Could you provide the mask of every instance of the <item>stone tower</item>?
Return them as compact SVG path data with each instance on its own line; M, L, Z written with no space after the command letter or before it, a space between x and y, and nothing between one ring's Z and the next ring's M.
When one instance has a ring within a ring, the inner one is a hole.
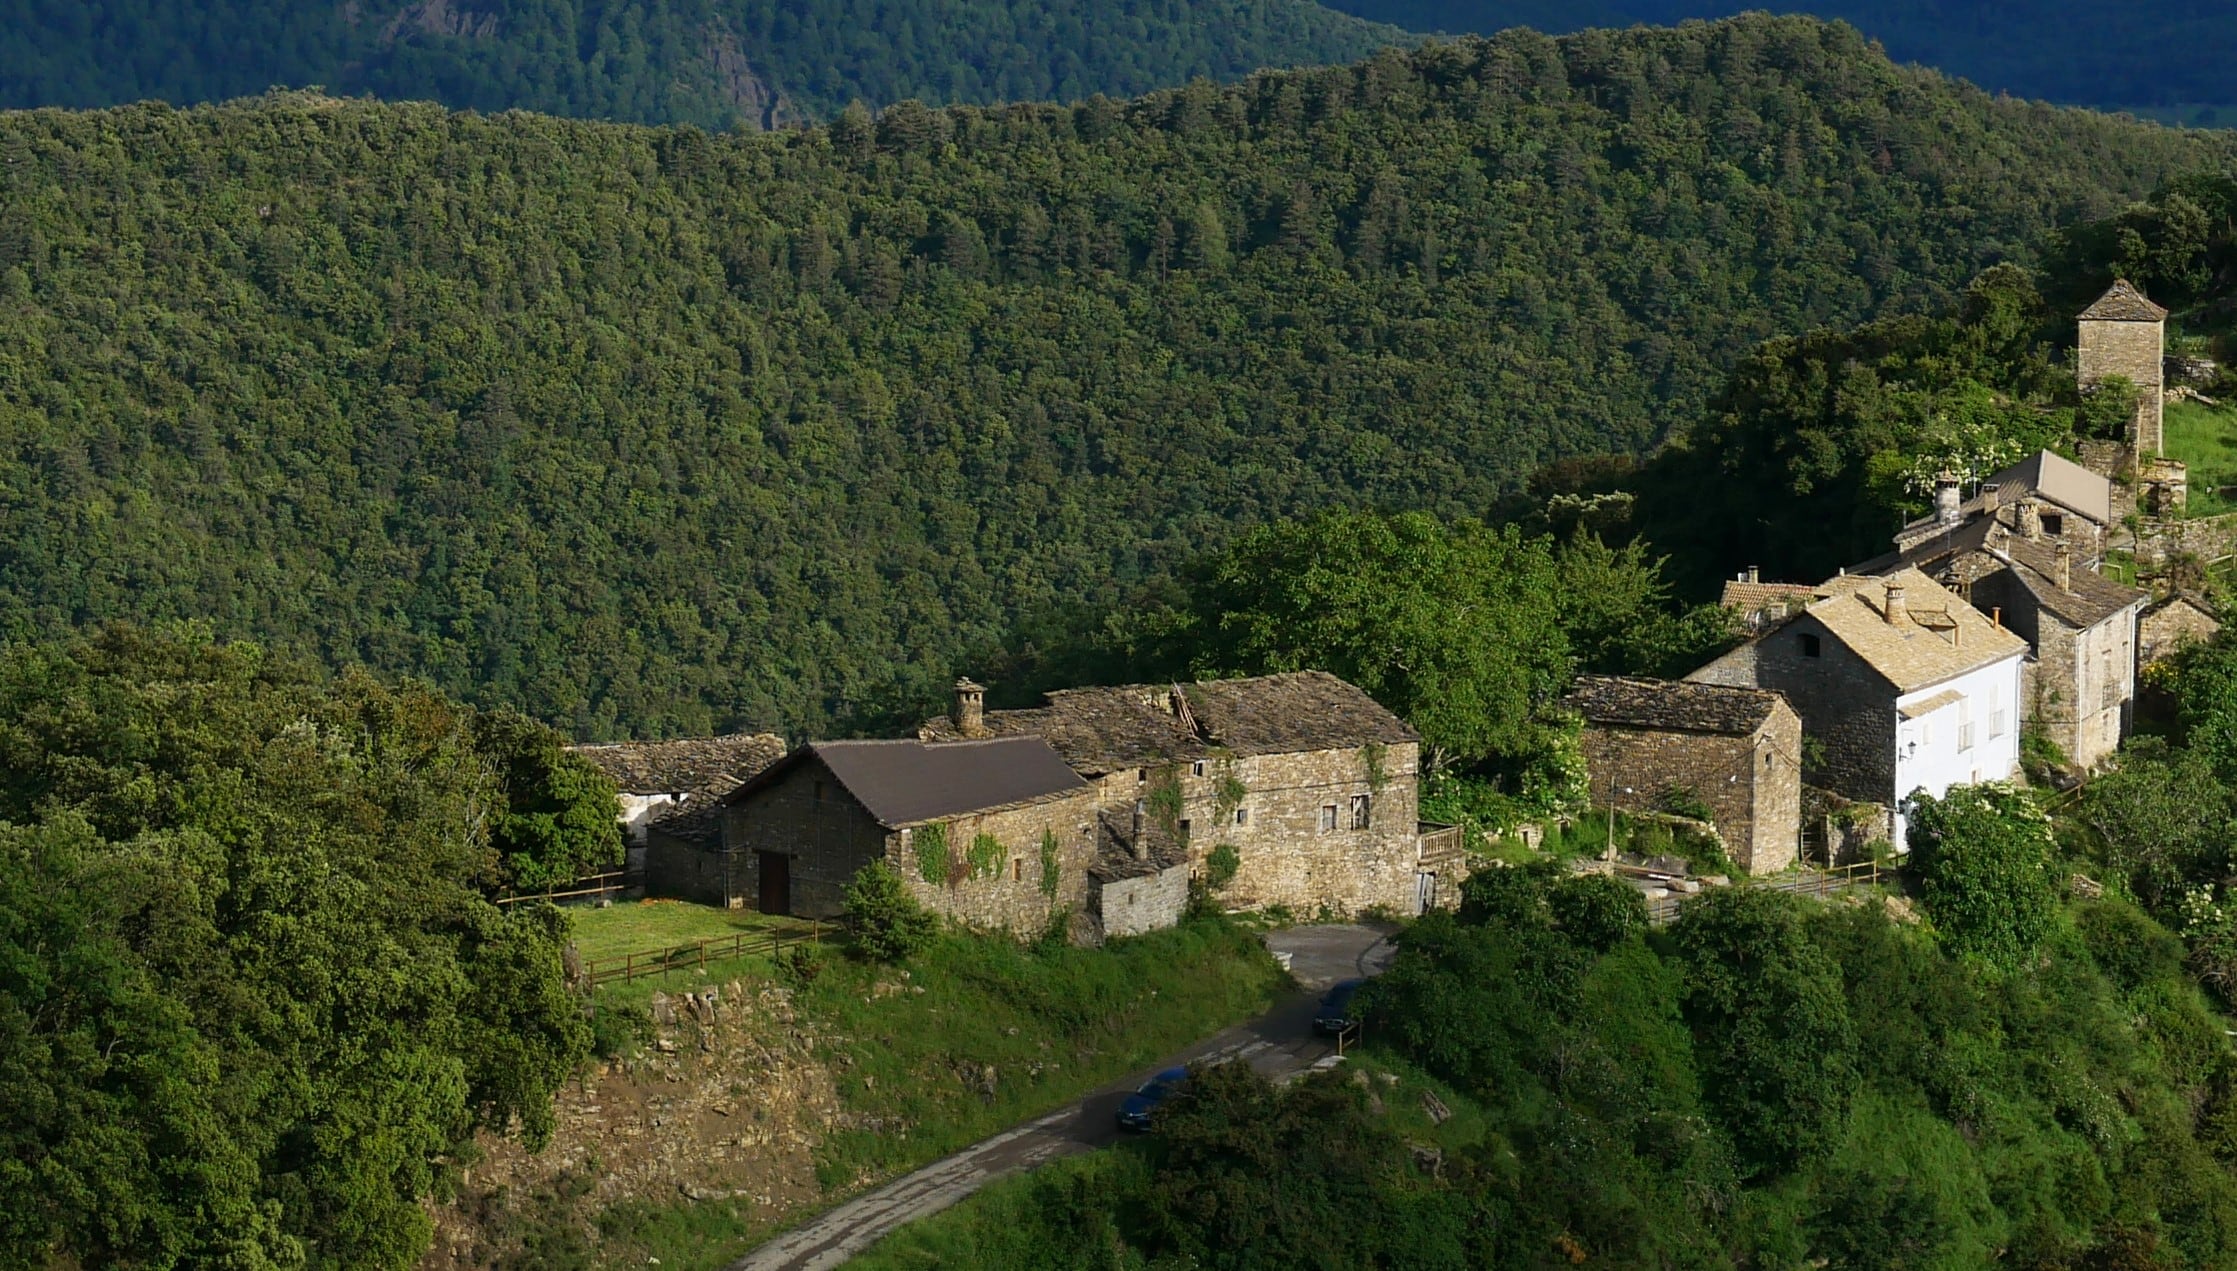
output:
M2163 398L2164 322L2168 312L2152 302L2123 278L2079 316L2077 380L2085 390L2108 376L2120 375L2133 382L2139 394L2130 440L2138 459L2163 453Z

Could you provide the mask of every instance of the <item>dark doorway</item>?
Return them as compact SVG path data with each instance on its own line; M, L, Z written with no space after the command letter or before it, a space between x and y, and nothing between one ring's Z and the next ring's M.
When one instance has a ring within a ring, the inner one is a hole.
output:
M757 853L759 873L759 910L768 914L790 914L789 855L764 851Z

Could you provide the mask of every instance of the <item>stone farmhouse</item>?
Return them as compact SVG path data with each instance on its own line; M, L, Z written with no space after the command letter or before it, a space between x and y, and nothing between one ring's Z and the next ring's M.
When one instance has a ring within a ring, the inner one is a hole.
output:
M1097 791L1099 842L1108 862L1180 860L1201 876L1208 856L1221 845L1234 849L1238 865L1221 898L1233 906L1286 906L1296 913L1353 914L1376 907L1409 914L1439 900L1438 835L1426 856L1418 816L1419 734L1355 686L1321 671L1248 678L1180 684L1077 688L1048 693L1038 708L986 711L982 688L961 680L950 716L926 722L919 736L928 741L985 737L1030 737L1042 740Z
M1907 831L1904 803L1919 791L1938 797L1953 785L2008 778L2016 771L2025 640L1985 617L1916 568L1901 568L1881 578L1847 574L1824 584L1825 597L1687 677L1692 682L1776 691L1791 704L1813 746L1805 749L1805 780L1843 798L1891 807L1894 841L1902 849Z
M2136 412L2130 431L2130 442L2137 457L2149 457L2163 454L2164 369L2165 365L2164 323L2169 311L2151 302L2126 279L2117 279L2108 290L2080 315L2076 370L2078 384L2085 390L2112 376L2126 377L2139 391Z
M2170 657L2187 643L2202 643L2211 639L2220 629L2217 607L2194 593L2178 591L2146 607L2139 617L2137 643L2139 663L2146 666Z
M2049 451L2040 451L1986 478L1972 499L1964 499L1956 476L1945 474L1937 486L1934 512L1904 526L1895 537L1896 552L1905 554L1972 522L1986 520L2002 524L2011 534L2032 542L2043 541L2067 544L2085 569L2096 570L2102 563L2108 540L2119 519L2115 514L2114 486L2107 478Z
M1858 567L1860 573L1884 574L1908 567L1920 570L2029 643L2031 653L2024 667L2022 697L2025 722L2035 725L2077 765L2090 768L2114 752L2131 726L2134 706L2138 616L2149 596L2078 566L2074 548L2041 535L2032 540L2012 533L2002 522L1982 516L1901 552Z
M1778 692L1719 684L1589 675L1578 680L1565 703L1584 719L1583 745L1594 805L1629 812L1660 810L1678 792L1707 808L1733 862L1749 872L1773 872L1795 863L1801 828L1801 720Z
M720 797L785 755L787 747L782 738L770 733L744 734L666 741L574 745L567 748L612 778L619 791L619 818L626 850L625 879L630 886L642 885L644 857L652 835L700 839L712 834L715 809Z

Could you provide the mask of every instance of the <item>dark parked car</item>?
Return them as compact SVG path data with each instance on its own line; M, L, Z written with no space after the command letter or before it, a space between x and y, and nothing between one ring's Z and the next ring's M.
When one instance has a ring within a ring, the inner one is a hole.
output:
M1353 998L1366 981L1359 979L1350 979L1339 982L1328 991L1317 1008L1313 1023L1314 1030L1318 1033L1332 1035L1342 1033L1360 1022L1352 1009Z
M1176 1067L1158 1073L1122 1102L1118 1112L1118 1123L1124 1129L1149 1130L1155 1112L1185 1085L1189 1074L1185 1067Z

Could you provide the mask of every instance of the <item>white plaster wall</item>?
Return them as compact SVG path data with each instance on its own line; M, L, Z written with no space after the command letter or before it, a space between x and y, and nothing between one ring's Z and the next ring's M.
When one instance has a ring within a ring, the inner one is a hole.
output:
M1899 721L1896 733L1896 783L1893 795L1898 804L1920 791L1939 799L1951 786L2009 779L2017 769L2022 700L2020 686L2022 656L2015 656L1896 699ZM1952 690L1961 698L1917 719L1900 719L1902 709ZM1896 817L1896 848L1907 851L1907 820L1899 808Z

